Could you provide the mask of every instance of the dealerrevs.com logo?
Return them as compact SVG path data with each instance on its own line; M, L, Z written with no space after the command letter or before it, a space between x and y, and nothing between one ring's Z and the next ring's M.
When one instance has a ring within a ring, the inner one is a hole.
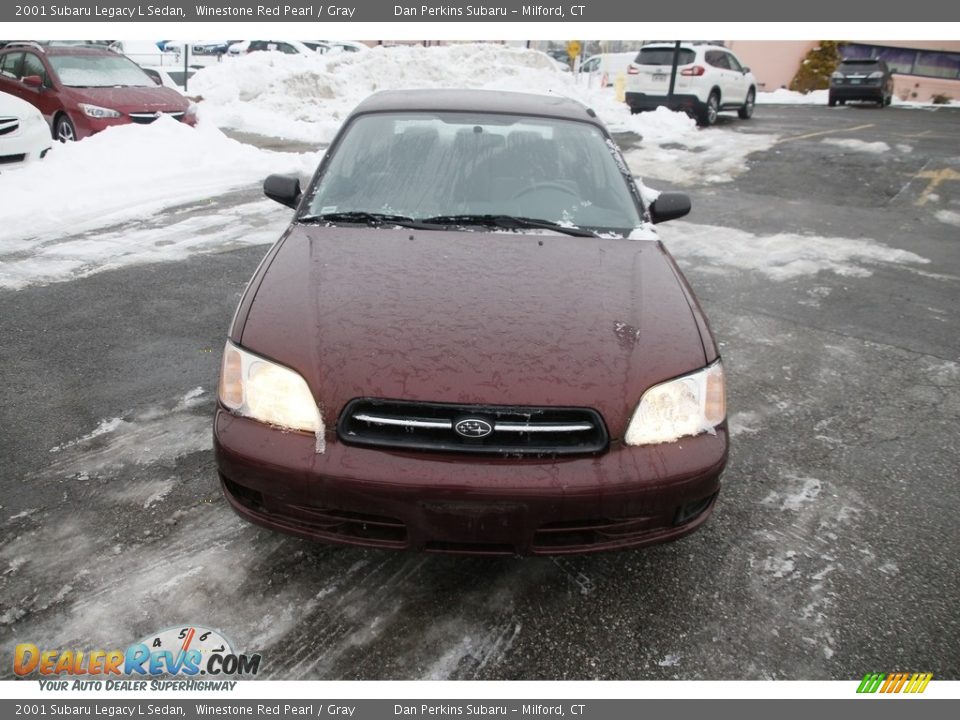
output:
M42 649L33 643L20 643L15 648L14 671L17 676L24 677L35 674L47 678L53 676L90 677L129 676L255 676L260 668L261 656L257 654L237 654L227 639L217 631L197 626L188 626L167 629L147 636L123 650Z
M903 693L908 694L919 694L924 692L932 677L932 673L867 673L862 680L856 692L870 694L874 693L889 694Z

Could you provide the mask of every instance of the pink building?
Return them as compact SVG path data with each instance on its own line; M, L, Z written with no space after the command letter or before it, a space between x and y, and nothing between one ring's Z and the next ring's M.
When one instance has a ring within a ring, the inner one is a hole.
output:
M847 57L876 57L884 60L894 73L895 94L903 100L928 101L936 95L943 95L955 100L960 100L960 41L859 41L842 44L841 53ZM729 41L725 44L733 50L744 64L749 66L757 78L762 90L769 91L788 86L807 52L817 45L817 41Z

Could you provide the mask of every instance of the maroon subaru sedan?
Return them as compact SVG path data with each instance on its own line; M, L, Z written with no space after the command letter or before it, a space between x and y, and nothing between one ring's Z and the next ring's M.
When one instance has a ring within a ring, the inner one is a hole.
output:
M442 553L501 554L559 554L634 547L676 539L700 527L712 511L728 452L723 369L714 339L693 292L651 225L689 213L688 197L666 192L646 207L620 152L593 111L570 99L503 92L432 90L384 92L369 97L348 117L304 193L296 176L270 176L264 185L266 195L297 210L291 223L257 269L237 309L224 352L214 430L216 457L225 497L240 516L270 528L325 542Z
M192 103L179 93L169 88L158 86L141 68L128 58L103 48L23 42L6 44L0 53L0 91L15 95L37 107L49 124L54 138L64 142L80 140L109 127L133 123L150 124L163 115L193 126L197 123Z

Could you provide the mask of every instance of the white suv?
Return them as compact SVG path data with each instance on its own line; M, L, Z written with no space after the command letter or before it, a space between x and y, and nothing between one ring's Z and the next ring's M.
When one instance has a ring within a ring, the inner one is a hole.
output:
M743 66L732 52L720 45L680 43L677 76L672 96L669 91L675 43L657 43L643 46L627 70L626 101L634 113L665 106L671 109L682 109L693 115L701 126L713 125L719 111L736 109L742 119L752 117L756 96L756 80L749 68Z

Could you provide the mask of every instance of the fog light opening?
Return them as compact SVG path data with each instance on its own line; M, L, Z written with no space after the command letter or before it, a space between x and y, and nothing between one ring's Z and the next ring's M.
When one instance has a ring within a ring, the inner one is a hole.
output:
M711 506L717 494L715 494L680 506L677 510L673 522L674 526L682 525L702 514Z

